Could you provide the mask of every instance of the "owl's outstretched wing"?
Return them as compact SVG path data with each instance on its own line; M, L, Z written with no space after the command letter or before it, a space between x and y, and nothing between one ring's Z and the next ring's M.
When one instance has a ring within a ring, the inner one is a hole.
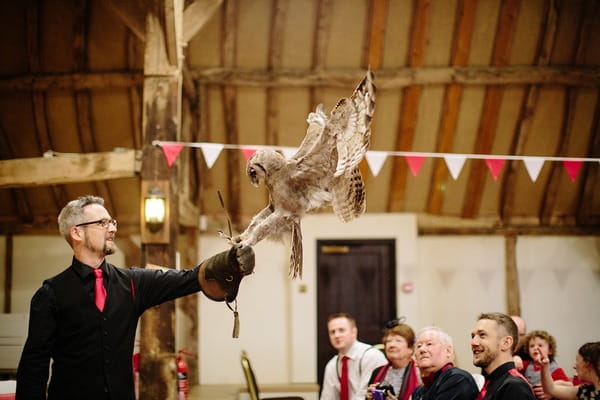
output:
M373 74L369 69L365 76L349 98L340 99L332 111L329 118L325 115L322 104L318 106L315 111L310 113L307 119L309 124L306 135L298 151L291 159L304 171L308 170L318 175L331 173L333 169L335 177L352 170L361 161L369 147L370 133L370 124L375 106L375 96L376 90L373 81Z

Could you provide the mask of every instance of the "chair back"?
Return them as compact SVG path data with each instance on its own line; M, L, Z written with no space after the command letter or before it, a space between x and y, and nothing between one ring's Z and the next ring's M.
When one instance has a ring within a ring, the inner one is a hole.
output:
M250 361L245 351L242 350L241 355L241 363L247 384L247 389L249 393L251 400L259 400L259 392L254 373L253 372Z

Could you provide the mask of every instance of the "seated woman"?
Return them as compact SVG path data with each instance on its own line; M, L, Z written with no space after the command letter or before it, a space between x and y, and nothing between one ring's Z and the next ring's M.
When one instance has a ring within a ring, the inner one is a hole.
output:
M550 360L547 354L541 352L536 355L535 361L542 366L541 371L541 381L544 392L549 395L560 400L593 400L600 399L600 342L591 342L583 345L579 349L574 367L580 380L592 383L575 386L559 384L552 379L550 368Z
M374 370L369 381L366 397L369 400L374 399L373 392L378 387L384 391L385 395L384 399L393 400L408 400L414 389L421 384L419 374L412 357L414 350L415 335L413 329L409 326L403 323L403 319L397 319L392 321L388 322L382 341L384 345L384 353L389 362L385 365ZM393 391L388 388L393 388Z
M541 384L541 365L534 360L537 354L544 354L550 359L549 368L553 381L564 381L569 382L569 379L563 369L559 367L555 360L556 354L556 342L554 337L546 331L542 330L536 330L529 333L526 337L524 343L524 348L533 361L524 361L522 372L532 386L536 397L543 399L547 398L544 394Z

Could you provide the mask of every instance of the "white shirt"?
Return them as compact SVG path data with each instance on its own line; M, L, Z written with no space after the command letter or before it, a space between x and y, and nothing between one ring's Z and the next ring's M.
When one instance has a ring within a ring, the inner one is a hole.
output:
M381 351L367 344L356 341L345 355L349 357L348 364L349 400L364 400L368 383L374 369L380 366L387 364L387 360ZM340 393L341 359L344 355L338 355L329 360L324 371L323 387L320 400L339 400Z

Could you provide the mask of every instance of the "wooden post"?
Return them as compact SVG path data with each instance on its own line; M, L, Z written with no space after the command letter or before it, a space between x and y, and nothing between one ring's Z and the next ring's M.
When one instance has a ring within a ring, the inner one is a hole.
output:
M507 313L510 315L521 315L519 279L516 261L516 248L517 236L514 234L505 234L505 258L506 280Z
M167 224L160 229L167 230L168 240L157 243L153 242L150 236L143 235L148 241L142 243L142 266L151 264L167 267L175 266L175 245L177 238L178 202L177 173L176 164L169 168L160 149L152 145L153 140L179 140L181 128L181 70L179 52L176 48L178 41L176 37L170 36L175 31L174 24L181 24L183 2L175 0L156 0L150 2L147 7L143 99L143 138L142 189L160 180L168 181L167 212L170 217ZM140 350L140 399L177 400L177 387L175 341L175 303L171 301L146 311L141 319Z

